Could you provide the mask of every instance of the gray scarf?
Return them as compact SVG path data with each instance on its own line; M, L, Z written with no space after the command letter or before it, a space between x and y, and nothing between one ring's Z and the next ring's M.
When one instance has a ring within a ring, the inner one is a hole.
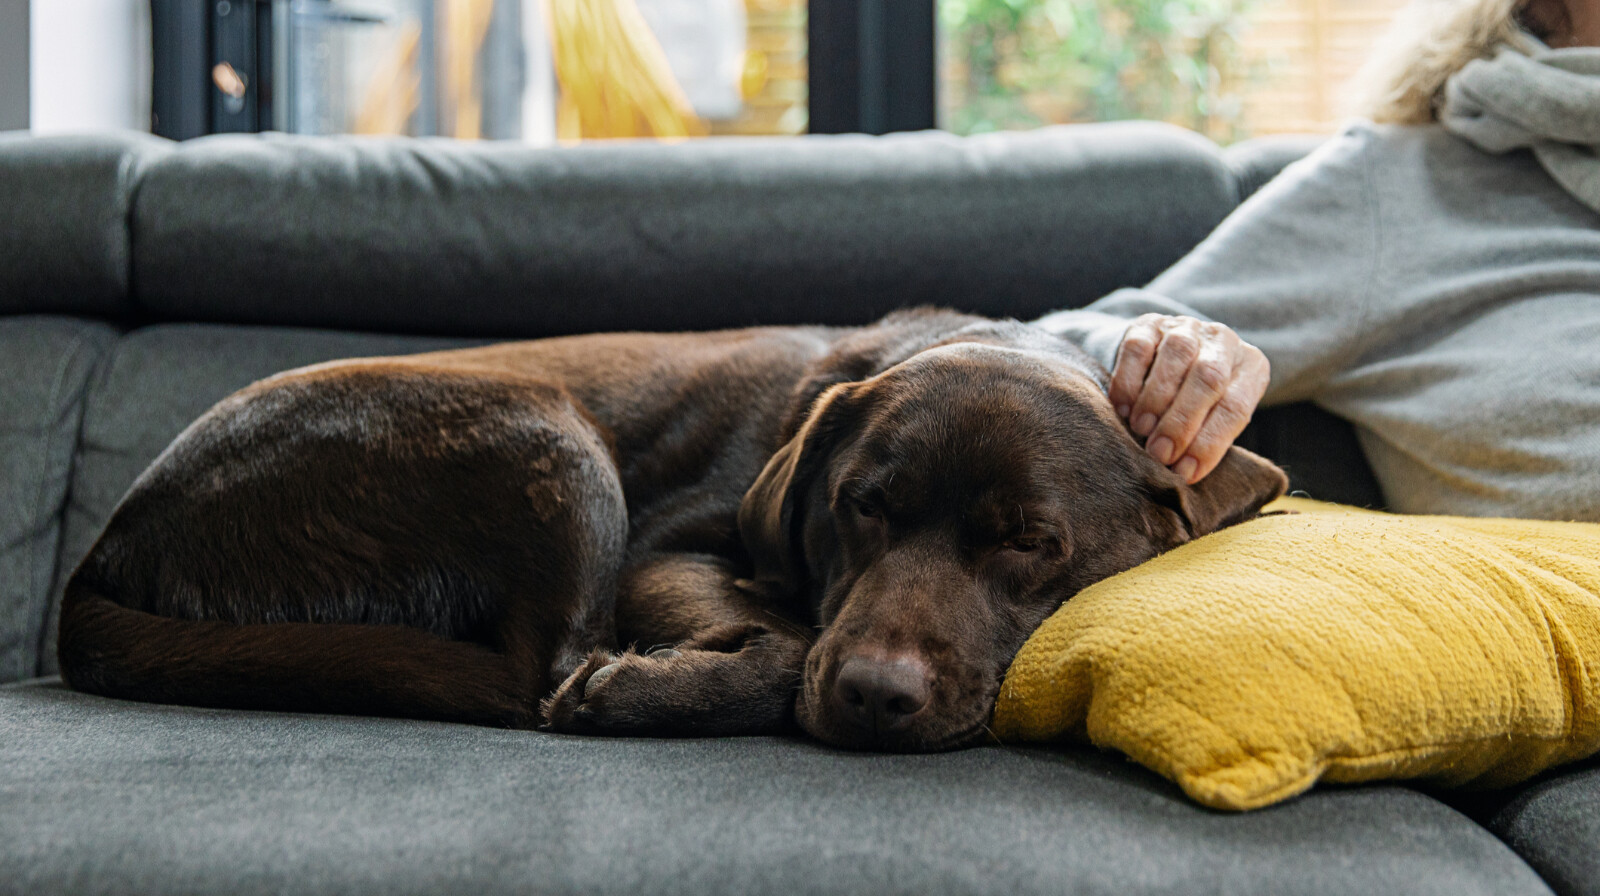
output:
M1440 120L1446 129L1494 154L1527 147L1557 183L1581 202L1600 213L1600 47L1578 47L1555 50L1540 47L1528 55L1503 45L1492 59L1473 60L1448 80Z

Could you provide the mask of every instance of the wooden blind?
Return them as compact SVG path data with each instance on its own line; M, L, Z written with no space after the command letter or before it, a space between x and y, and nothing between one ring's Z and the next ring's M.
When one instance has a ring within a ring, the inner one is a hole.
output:
M1253 27L1241 38L1245 54L1257 77L1244 91L1245 127L1250 134L1330 132L1345 116L1343 87L1361 66L1376 41L1403 5L1399 0L1271 0L1253 15Z

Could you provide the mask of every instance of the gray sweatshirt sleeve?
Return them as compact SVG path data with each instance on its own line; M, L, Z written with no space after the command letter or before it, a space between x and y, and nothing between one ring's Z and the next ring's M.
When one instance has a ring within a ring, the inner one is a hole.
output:
M1144 313L1183 315L1225 323L1265 353L1273 368L1265 405L1315 398L1318 388L1361 353L1363 324L1374 289L1378 234L1368 148L1373 136L1369 125L1354 125L1284 171L1234 211L1205 241L1143 289L1121 289L1080 310L1058 311L1035 322L1079 344L1110 369L1128 322Z

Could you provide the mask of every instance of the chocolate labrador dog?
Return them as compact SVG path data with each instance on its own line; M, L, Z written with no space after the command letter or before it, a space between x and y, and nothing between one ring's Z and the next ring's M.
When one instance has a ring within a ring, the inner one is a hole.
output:
M60 669L73 688L114 697L207 706L406 716L594 734L732 735L802 728L831 745L896 750L944 750L980 739L1007 664L1036 625L1080 589L1197 536L1250 517L1287 486L1278 468L1238 448L1194 488L1143 453L1104 397L1105 372L1072 346L1027 325L920 309L858 329L768 328L699 334L582 336L395 358L334 362L279 374L226 398L181 434L135 483L66 587L59 640Z

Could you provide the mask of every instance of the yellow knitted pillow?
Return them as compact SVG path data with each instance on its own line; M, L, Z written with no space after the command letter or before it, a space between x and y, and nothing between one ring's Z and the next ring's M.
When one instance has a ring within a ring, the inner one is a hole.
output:
M1005 677L992 728L1003 741L1075 739L1118 750L1179 784L1195 800L1212 808L1240 810L1261 807L1303 792L1319 779L1342 782L1419 777L1441 785L1503 786L1600 750L1600 524L1387 515L1289 498L1268 507L1298 513L1266 517L1204 537L1086 590L1063 606L1025 644Z

